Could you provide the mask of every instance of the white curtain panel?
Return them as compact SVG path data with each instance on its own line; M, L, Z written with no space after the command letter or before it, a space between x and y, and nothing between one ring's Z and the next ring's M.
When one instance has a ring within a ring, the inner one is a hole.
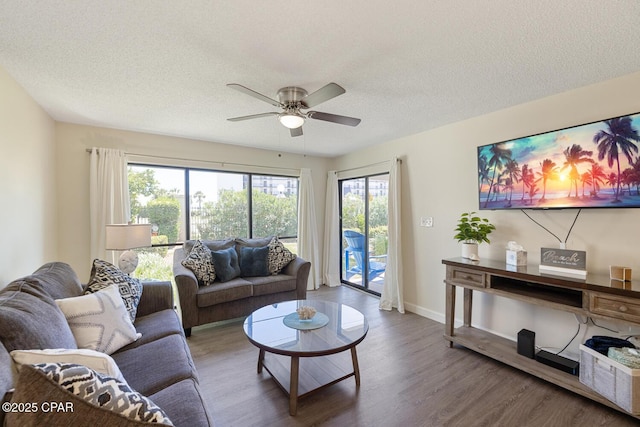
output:
M404 313L402 276L401 207L401 190L400 161L395 156L391 162L389 177L388 208L388 251L386 268L383 287L379 304L379 308L385 310L391 310L396 307L399 313Z
M94 147L91 151L90 158L90 214L91 236L91 259L104 259L114 263L114 256L112 252L108 260L105 245L106 224L121 224L128 223L130 219L130 205L127 172L127 162L126 153L120 150Z
M321 277L319 259L320 259L317 244L318 240L312 177L310 169L302 168L300 176L300 183L298 207L298 255L304 259L311 262L311 267L308 282L307 289L312 290L317 289L322 284Z
M324 239L323 267L324 284L333 287L341 285L340 278L340 247L339 210L339 201L338 180L336 171L329 171L328 174L326 192L325 226Z

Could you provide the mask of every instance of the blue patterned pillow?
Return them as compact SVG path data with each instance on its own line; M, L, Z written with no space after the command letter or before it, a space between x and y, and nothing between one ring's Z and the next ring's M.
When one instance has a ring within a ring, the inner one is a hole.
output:
M237 253L234 247L227 248L226 250L212 251L212 260L216 274L216 276L221 282L225 282L240 276L241 272L238 262L238 258Z
M69 392L81 398L94 406L106 409L120 414L132 420L173 426L173 424L164 411L149 399L132 389L127 383L108 376L102 375L91 369L82 365L67 363L42 363L33 366L58 385Z

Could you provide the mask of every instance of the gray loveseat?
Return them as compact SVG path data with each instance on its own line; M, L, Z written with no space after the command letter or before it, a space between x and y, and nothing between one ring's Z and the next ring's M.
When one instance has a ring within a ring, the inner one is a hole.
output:
M241 273L240 276L224 282L216 282L208 286L200 286L193 271L183 266L182 262L189 253L195 242L191 240L184 243L183 247L174 251L173 271L178 291L183 326L186 336L190 335L192 327L218 321L246 316L258 308L279 302L306 298L307 285L311 264L298 256L287 264L278 274L272 275L247 277ZM201 241L212 251L219 251L234 247L239 256L243 247L258 248L269 245L273 237L265 238L245 239L241 238L218 240L205 240Z
M64 314L58 308L54 300L78 296L83 293L83 287L74 271L67 264L55 262L46 264L31 275L14 281L0 291L0 333L0 390L5 400L12 399L15 404L30 402L37 404L29 408L15 406L16 412L0 411L0 426L4 415L6 426L42 425L53 426L85 425L134 426L150 424L126 419L120 414L90 405L67 390L57 388L29 365L22 365L19 375L12 371L11 350L26 349L69 348L69 330L66 330ZM134 325L141 338L110 354L129 386L159 406L176 426L208 426L213 424L199 388L196 370L178 317L174 309L172 287L169 282L143 282L143 290L137 310ZM53 411L42 403L54 401L63 402L70 411ZM15 384L15 393L7 393Z

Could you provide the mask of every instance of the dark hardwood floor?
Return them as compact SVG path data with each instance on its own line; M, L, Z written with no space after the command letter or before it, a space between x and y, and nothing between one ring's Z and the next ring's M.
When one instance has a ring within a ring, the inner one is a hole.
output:
M188 341L200 378L200 384L217 426L510 426L634 426L640 424L638 420L461 347L448 348L443 338L444 325L411 313L386 312L378 310L378 298L343 286L336 288L323 287L319 290L308 293L308 298L343 302L356 308L367 316L370 326L369 334L357 348L361 375L361 386L357 390L353 379L348 379L301 400L295 418L288 414L288 399L266 372L256 374L258 350L247 341L242 328L242 319L194 328Z

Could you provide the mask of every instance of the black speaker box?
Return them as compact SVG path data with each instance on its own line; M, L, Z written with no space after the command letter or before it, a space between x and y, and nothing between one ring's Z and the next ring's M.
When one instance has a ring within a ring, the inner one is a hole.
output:
M535 357L535 332L525 329L523 329L518 332L517 341L517 350L518 354L522 355L529 358L534 359Z

